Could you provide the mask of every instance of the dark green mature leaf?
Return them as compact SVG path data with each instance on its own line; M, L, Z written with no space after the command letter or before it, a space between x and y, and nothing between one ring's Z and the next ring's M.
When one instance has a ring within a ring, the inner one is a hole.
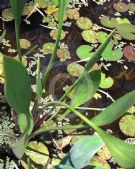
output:
M4 67L5 83L5 93L7 100L9 104L18 114L21 124L19 124L22 131L22 132L26 129L27 125L30 121L31 119L31 123L33 120L31 115L29 112L29 108L31 97L31 92L32 94L31 87L31 81L27 71L25 67L18 61L12 58L6 56L5 55L3 59L4 63Z
M98 70L90 72L89 72L84 75L80 81L79 81L74 90L74 94L71 102L72 107L77 107L83 104L92 98L95 93L99 87L101 78L100 71Z
M104 143L100 137L98 136L95 135L91 136L86 136L78 141L71 149L69 153L72 164L75 168L82 168L88 165L91 158L96 154L98 150L100 150L103 145L104 147Z
M100 126L106 125L111 123L116 120L124 114L125 114L128 109L134 104L135 104L135 91L133 91L123 96L117 100L109 106L103 111L93 118L90 120L93 122L97 125Z

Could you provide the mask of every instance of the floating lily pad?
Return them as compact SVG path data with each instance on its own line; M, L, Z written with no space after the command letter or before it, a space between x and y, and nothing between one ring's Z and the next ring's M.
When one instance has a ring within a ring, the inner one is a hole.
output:
M85 17L80 17L77 21L77 26L82 29L85 30L90 29L92 25L92 22L89 18Z
M111 168L107 161L102 159L102 158L98 156L94 156L90 162L91 165L97 167L101 167L102 168L103 167L105 169L111 169Z
M114 82L112 78L110 77L105 77L107 76L103 73L101 73L101 81L100 86L101 88L106 89L111 88Z
M135 12L135 3L129 3L128 5L128 9L133 12Z
M49 153L47 148L43 143L39 142L39 143L36 141L31 141L30 143L29 141L28 147L26 147L31 149L33 150L29 150L27 149L26 152L27 156L37 164L44 165L46 164L49 158Z
M93 54L95 52L91 52L93 49L94 48L88 45L81 45L81 46L77 48L76 53L78 57L82 60L88 58L90 58Z
M112 156L107 147L105 146L101 148L97 153L97 155L104 159L105 160L109 160Z
M131 24L125 23L123 24L117 25L117 30L120 35L124 38L128 40L135 40L135 26Z
M52 30L50 33L51 38L55 40L56 40L57 32L57 30ZM61 40L65 38L66 37L66 33L62 30L61 36Z
M128 11L128 5L126 3L122 2L116 2L118 3L114 3L113 6L116 11L119 12L123 13L124 12Z
M72 20L76 20L79 19L80 15L80 14L77 9L68 9L66 13L68 18Z
M123 53L126 58L130 61L135 61L135 51L133 46L127 45L129 46L125 46L123 50Z
M96 38L96 32L94 31L89 30L85 30L82 32L82 36L85 41L91 43L98 43L98 40Z
M109 43L102 54L102 57L107 61L116 61L122 58L123 54L122 50L120 49L114 49L113 51L113 44L111 43Z
M98 31L96 35L98 35L96 37L98 41L98 42L103 43L106 39L108 35L107 33L100 31L99 32Z
M60 57L60 61L64 61L71 58L70 55L70 51L68 49L64 48L61 48L57 50L57 55L59 59Z
M43 46L43 49L45 54L51 54L53 52L55 44L50 42L47 42L49 43L45 43Z
M57 11L53 13L53 14L55 21L58 21L59 17L59 12ZM68 20L67 19L67 15L65 13L63 20L64 21Z
M26 39L20 39L20 45L22 49L29 49L31 47L31 43Z
M72 63L67 66L67 70L69 73L70 74L73 76L78 77L84 72L84 67L81 65L77 63Z
M102 16L100 20L103 26L104 25L106 27L111 28L115 28L116 26L117 24L118 26L118 21L114 18L110 18L106 16Z
M126 115L124 116L120 119L119 124L120 129L124 134L128 136L135 137L135 116L133 115Z
M2 16L5 20L10 21L12 21L14 18L11 8L7 9L4 9L2 12Z
M126 23L130 24L131 23L127 18L123 18L117 17L116 19L118 22L118 24L122 24Z

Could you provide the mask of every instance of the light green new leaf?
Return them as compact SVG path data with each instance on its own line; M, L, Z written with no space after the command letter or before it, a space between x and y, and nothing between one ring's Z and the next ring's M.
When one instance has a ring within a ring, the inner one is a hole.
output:
M12 58L6 56L5 55L3 59L4 67L5 85L5 94L8 102L11 107L18 113L18 118L21 120L18 120L22 123L19 123L20 128L23 133L26 128L27 128L28 123L33 122L33 119L30 113L29 112L29 108L31 97L32 90L31 89L31 81L27 71L25 67L18 61ZM31 123L31 127L32 129L32 125ZM23 120L24 118L24 122Z
M104 143L100 137L95 135L91 135L93 136L86 136L81 139L77 142L76 143L71 149L69 153L72 164L75 168L81 168L86 167L89 163L90 159L96 154L98 150L100 150L103 145L104 147Z
M74 94L72 98L71 104L74 108L79 106L90 100L96 92L99 87L100 83L101 75L100 76L100 71L98 70L90 72L89 72L84 75L80 81L79 81L74 90Z
M93 118L90 120L93 122L97 125L100 126L106 125L111 123L116 120L124 114L125 114L128 109L133 105L135 104L135 91L133 91L129 93L116 100L117 101L113 103L109 106L103 111Z

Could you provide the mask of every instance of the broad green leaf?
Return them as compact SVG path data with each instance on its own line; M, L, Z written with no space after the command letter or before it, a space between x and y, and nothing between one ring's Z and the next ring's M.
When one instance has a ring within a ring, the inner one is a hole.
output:
M24 155L27 144L28 143L27 134L25 134L21 136L18 142L13 145L10 145L11 148L13 152L18 159L21 159L23 156Z
M15 25L16 39L17 48L20 61L21 61L22 57L21 59L21 53L20 42L19 33L20 29L21 17L25 4L26 0L10 0L11 6L12 11L15 19Z
M90 72L89 72L85 74L81 80L79 81L74 90L74 95L73 95L71 103L72 107L77 107L83 104L91 99L96 92L100 84L100 71L98 70Z
M22 116L24 120L20 125L19 123L19 125L23 133L27 126L28 128L29 123L33 122L33 119L30 113L29 112L29 108L31 97L31 92L32 94L31 87L31 82L30 78L26 69L20 62L15 59L6 56L5 55L3 59L4 67L5 85L5 93L7 100L9 104L18 114L18 118L21 119ZM32 129L32 125L31 123L31 127ZM21 124L22 124L24 125L22 126Z
M135 91L133 91L129 93L116 100L117 101L113 103L109 106L103 111L97 115L93 118L90 120L94 123L99 126L101 126L109 124L115 121L116 120L128 111L128 110L131 106L135 104Z
M73 166L65 165L60 165L53 168L54 169L76 169L72 167Z
M71 149L69 153L71 162L72 162L72 165L76 168L81 168L86 167L89 163L90 160L104 144L104 143L100 137L95 135L91 136L86 136L79 140Z

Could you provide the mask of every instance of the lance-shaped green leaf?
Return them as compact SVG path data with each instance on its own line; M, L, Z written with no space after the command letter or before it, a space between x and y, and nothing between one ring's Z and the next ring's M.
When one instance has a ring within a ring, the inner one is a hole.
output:
M72 164L75 168L81 168L86 167L89 163L90 160L97 152L99 150L104 146L104 142L102 140L99 136L94 135L92 136L86 136L79 140L71 149L69 153Z
M67 108L71 111L75 113L76 117L77 116L87 124L90 126L98 133L105 143L107 147L111 153L115 160L121 167L125 168L134 169L135 167L135 146L127 143L115 137L110 135L110 134L105 132L105 131L98 127L91 121L78 111L73 108L65 103L59 102L53 102L49 104L48 105L48 106L53 105L59 105L63 106Z
M89 60L87 64L86 62L85 69L87 71L89 71L93 66L102 56L101 56L106 47L109 43L115 31L115 28L109 35L105 41L101 44L97 50Z
M30 103L32 90L31 89L31 81L27 71L25 67L18 61L12 58L6 56L5 55L3 59L4 67L5 85L5 94L8 102L11 107L18 113L19 125L22 132L24 132L27 127L28 123L32 124L30 126L29 134L30 134L33 126L33 118L29 111L29 107Z
M113 103L109 106L103 111L96 116L91 119L91 121L95 123L96 125L101 126L109 124L113 122L123 115L124 114L125 114L128 109L133 105L135 104L135 91L133 91L129 93L116 100L117 101Z
M21 52L20 43L19 32L20 28L21 16L24 8L25 2L27 0L10 0L12 10L15 20L15 25L16 39L17 48L20 61L22 60L21 57Z
M73 94L74 92L71 103L72 107L77 107L83 104L91 99L96 92L99 87L101 78L100 71L98 70L90 72L89 72L85 74L82 78L77 84L75 88Z

